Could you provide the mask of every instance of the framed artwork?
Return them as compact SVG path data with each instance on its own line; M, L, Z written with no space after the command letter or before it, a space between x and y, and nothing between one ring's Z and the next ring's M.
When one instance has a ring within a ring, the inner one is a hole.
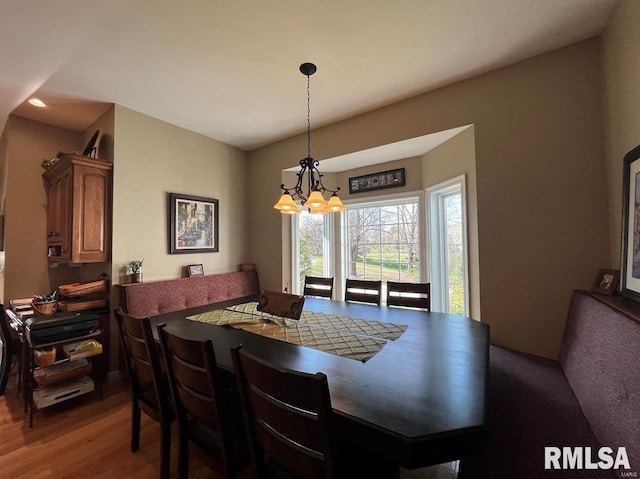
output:
M403 186L405 186L405 168L394 169L382 172L349 178L349 193L351 194L364 192L381 189Z
M188 274L189 277L196 276L204 275L204 271L203 266L202 264L193 264L187 266Z
M169 254L218 252L218 200L216 199L173 193L169 193Z
M621 281L621 294L630 299L640 302L640 144L624 156L623 178L622 255L621 262L622 266Z
M619 270L609 269L600 269L594 281L591 291L600 294L612 295L616 292L620 278L620 274Z

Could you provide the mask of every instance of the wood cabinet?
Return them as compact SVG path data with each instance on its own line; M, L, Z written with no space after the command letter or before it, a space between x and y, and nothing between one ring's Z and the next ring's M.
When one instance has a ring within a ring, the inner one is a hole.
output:
M76 154L63 154L55 164L43 174L47 192L47 237L48 257L50 261L66 261L75 263L109 262L111 234L111 178L112 164Z

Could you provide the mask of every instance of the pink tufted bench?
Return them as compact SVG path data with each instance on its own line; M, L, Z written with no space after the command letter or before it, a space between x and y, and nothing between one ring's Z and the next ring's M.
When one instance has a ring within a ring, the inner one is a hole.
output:
M136 316L153 316L235 299L255 297L260 293L257 271L242 271L157 281L120 285L120 306L126 313Z

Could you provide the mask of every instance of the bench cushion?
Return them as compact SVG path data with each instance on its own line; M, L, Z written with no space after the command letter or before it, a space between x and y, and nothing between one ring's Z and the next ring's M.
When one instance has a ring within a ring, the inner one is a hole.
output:
M615 477L611 471L597 470L583 471L561 470L544 470L544 446L568 447L577 446L597 448L599 445L572 391L558 362L543 358L491 345L490 354L490 371L487 403L490 428L488 459L490 479L555 479L610 478Z
M218 274L132 284L122 285L121 290L120 305L126 313L136 316L153 316L239 298L252 297L260 294L257 271L243 271Z
M640 401L640 324L588 294L576 291L572 298L559 361L570 385L595 435L602 445L614 448L622 446L626 448L633 471L640 473Z

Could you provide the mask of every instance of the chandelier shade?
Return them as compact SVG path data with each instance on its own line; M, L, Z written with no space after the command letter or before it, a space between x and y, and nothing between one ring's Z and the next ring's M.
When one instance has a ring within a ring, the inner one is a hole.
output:
M317 71L317 67L311 63L304 63L300 66L300 70L307 78L307 157L300 160L300 170L297 174L297 183L291 187L286 187L284 183L280 185L283 192L279 200L273 207L284 214L298 214L300 210L296 200L312 214L323 214L346 210L338 195L340 189L339 185L334 191L324 186L322 180L323 174L318 170L319 162L311 157L310 96L310 76ZM324 193L332 193L328 201L324 197Z

